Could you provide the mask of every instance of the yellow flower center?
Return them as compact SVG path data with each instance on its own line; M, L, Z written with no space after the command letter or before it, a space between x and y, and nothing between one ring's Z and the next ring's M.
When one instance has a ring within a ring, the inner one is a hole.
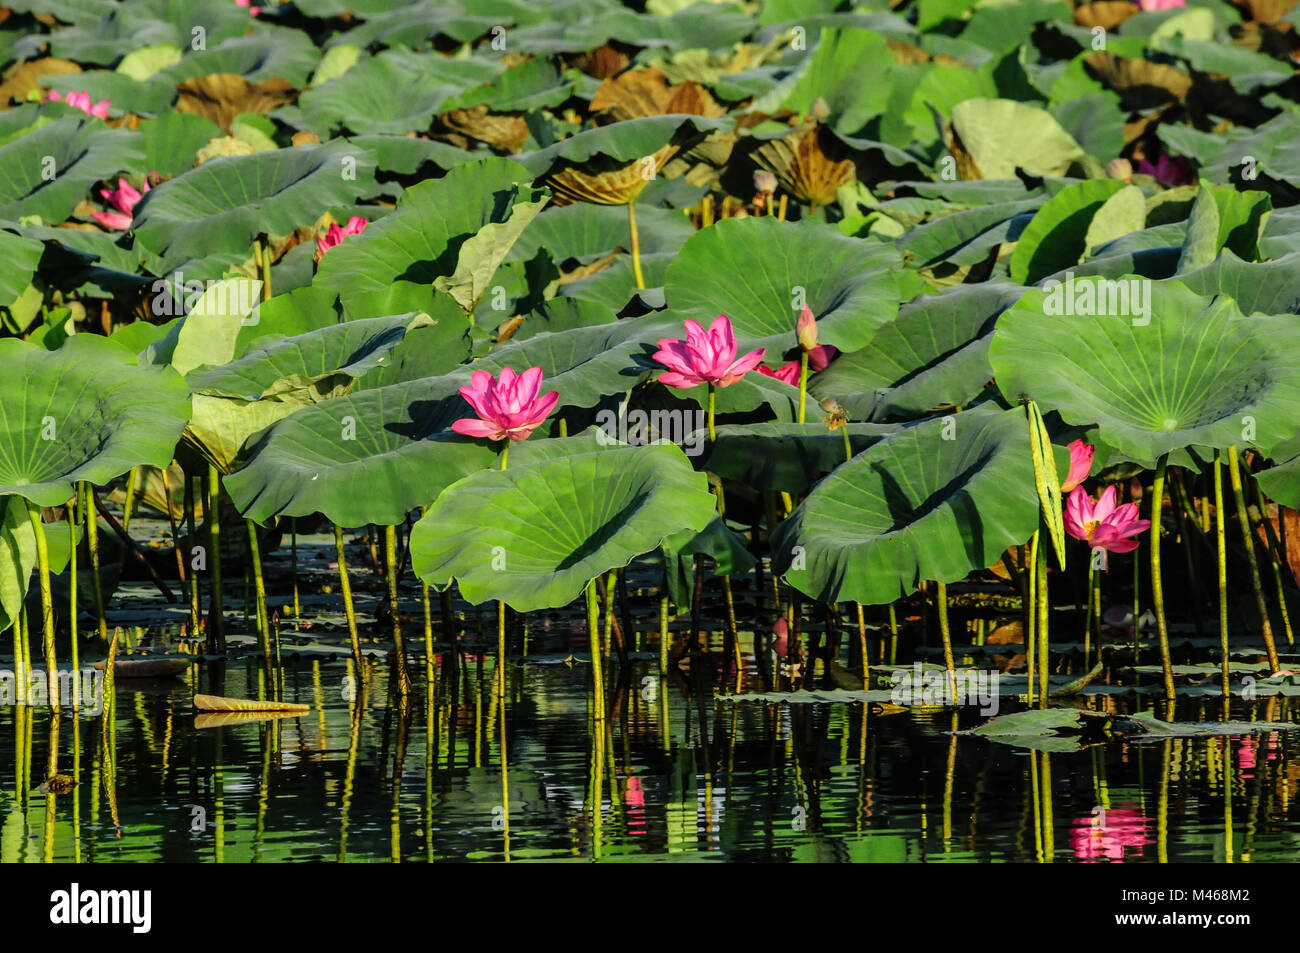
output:
M1094 520L1085 523L1083 527L1087 538L1089 539L1093 538L1094 534L1100 523L1100 521Z

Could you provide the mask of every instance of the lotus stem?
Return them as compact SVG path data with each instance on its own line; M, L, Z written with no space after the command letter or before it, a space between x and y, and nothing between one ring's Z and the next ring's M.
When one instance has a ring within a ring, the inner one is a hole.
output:
M711 195L705 195L701 203L701 229L709 227L713 224L713 207Z
M1271 565L1277 590L1280 610L1288 645L1294 646L1294 635L1290 621L1281 567L1282 557L1281 548L1266 510L1266 502L1257 480L1252 481L1257 505L1261 515L1261 522L1267 540ZM1283 520L1279 511L1279 527Z
M17 679L16 694L16 701L19 706L27 705L31 671L29 637L25 602L21 601L12 627L14 643L15 666ZM21 791L26 792L26 786L22 785Z
M1088 600L1085 624L1084 640L1085 658L1085 670L1087 669L1091 653L1091 640L1094 615L1100 616L1098 577L1097 571L1090 559L1088 575Z
M124 514L122 523L123 529L129 531L131 519L135 504L136 488L140 472L139 467L133 467L128 473L125 494ZM122 560L125 562L125 553Z
M859 639L859 646L864 683L868 673L868 649L864 610L861 602L854 602Z
M665 584L665 588L659 599L659 624L660 646L660 674L666 674L668 669L669 653L669 598Z
M255 239L253 245L255 262L263 283L262 292L263 300L269 300L272 296L272 287L270 253L269 247L264 249L260 240Z
M851 462L853 455L850 437L847 423L840 427L842 434L845 450L845 462Z
M57 712L60 707L53 607L50 583L50 572L47 540L44 524L41 518L41 508L29 500L25 500L35 537L38 575L40 587L43 622L43 649L47 669L49 686L48 690L50 707Z
M709 438L711 444L716 442L715 421L715 386L712 382L708 384L707 414L707 418Z
M1049 693L1049 619L1050 599L1048 587L1047 544L1047 534L1041 531L1036 556L1036 614L1036 633L1038 644L1038 703L1040 708L1047 708Z
M956 694L956 681L955 668L949 624L947 592L946 584L936 581L936 602L938 611L940 631L949 691L949 704L955 704Z
M1159 459L1153 484L1150 516L1151 524L1151 579L1161 658L1165 696L1169 700L1176 698L1164 603L1160 556L1161 548L1161 527L1164 487L1168 461L1168 453Z
M640 257L640 243L635 208L635 200L627 203L631 246L632 263L635 283L637 289L645 289Z
M296 518L290 518L291 554L291 577L295 628L300 627L301 617L301 611L298 569L298 554L296 524Z
M892 665L896 664L896 659L898 639L898 628L895 603L891 602L888 608L889 623L891 632L889 656L889 664Z
M1222 469L1220 459L1220 451L1216 449L1214 455L1213 481L1215 504L1215 523L1217 543L1217 574L1219 597L1218 603L1221 659L1221 684L1223 696L1226 702L1229 692L1229 643L1227 609L1226 534L1223 492Z
M210 626L216 652L220 654L225 653L224 620L224 609L222 591L219 510L220 484L220 473L215 465L209 463L208 478L208 491L206 503L209 531L211 582Z
M279 701L279 681L273 649L271 643L269 619L266 602L266 593L256 524L250 519L246 519L254 587L255 604L259 643L265 658L271 697Z
M78 485L86 503L80 510L86 525L87 544L91 560L93 590L95 599L98 625L98 634L101 642L108 643L108 635L104 610L104 601L100 569L97 519L94 506L89 505L91 490L88 483L83 481Z
M195 520L195 504L193 480L187 472L185 478L184 505L187 534L191 547L195 544L196 539ZM189 575L189 590L191 629L197 641L199 637L201 612L198 573L191 571Z
M1037 569L1040 537L1040 530L1036 530L1031 538L1029 558L1028 562L1024 562L1026 586L1024 605L1026 617L1025 628L1027 679L1027 700L1030 705L1035 702L1035 666L1037 651L1036 629L1037 615Z
M334 529L340 585L348 628L353 661L360 677L364 680L368 674L361 655L356 617L346 560L342 527L336 523Z
M788 203L788 195L783 193L781 196L779 204L778 219L783 222L786 220L786 216Z
M178 569L178 577L183 593L187 588L187 574L185 568L184 556L181 548L177 521L172 510L169 481L167 474L168 467L164 466L159 470L163 487L168 519L173 541L173 547Z
M797 412L797 422L801 424L805 423L805 409L807 389L808 367L808 352L801 349L800 358L799 401Z
M1280 666L1272 629L1262 588L1257 558L1254 546L1254 540L1243 492L1242 478L1235 445L1228 448L1229 475L1248 559L1252 584L1261 621L1262 630L1271 671L1278 671Z
M407 667L399 613L396 552L396 527L388 524L385 528L385 548L387 585L393 624L394 647L399 697L404 701L408 697L411 684Z
M603 672L599 642L598 622L599 614L595 577L586 586L586 600L589 644L595 693L593 704L593 710L597 733L603 735L603 724L605 716Z
M77 521L76 508L79 502L79 492L74 497L74 502L69 504L66 515L69 534L70 553L69 558L69 622L71 645L70 651L72 670L72 701L74 708L80 706L80 699L78 615L78 602L77 541L76 537Z

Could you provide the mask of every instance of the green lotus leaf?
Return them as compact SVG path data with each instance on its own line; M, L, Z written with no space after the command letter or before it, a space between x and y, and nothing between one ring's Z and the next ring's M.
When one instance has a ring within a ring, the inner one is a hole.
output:
M452 422L473 413L456 389L468 382L466 374L458 374L405 382L344 395L307 407L274 424L244 450L241 467L222 481L244 516L264 524L275 516L307 516L320 513L339 525L398 524L413 509L431 503L447 484L492 465L498 454L487 442L460 436L449 429Z
M36 540L25 501L18 496L0 496L0 632L8 629L17 617L25 599L32 573L37 564Z
M176 86L186 80L216 74L238 74L253 83L275 78L286 79L296 87L303 87L319 62L321 54L310 37L303 31L270 26L249 35L229 38L200 51L187 53L175 64L160 71L156 76Z
M1043 205L1044 199L1038 196L1011 202L1001 202L948 212L940 211L939 217L910 229L896 244L913 266L930 266L943 261L952 261L956 264L972 264L987 257L991 247L990 243L981 243L974 259L958 259L957 255L987 235L992 235L997 243L1017 240L1022 232L1023 224L1013 231L1000 227L1033 213Z
M529 186L529 176L520 165L505 159L491 158L457 167L442 178L419 183L406 190L395 211L329 252L323 259L314 284L339 292L346 304L362 293L383 292L395 283L429 285L441 281L438 289L453 295L464 308L477 302L513 241L547 201L547 192Z
M518 155L513 158L528 170L531 175L538 177L566 165L580 165L598 156L621 162L630 162L652 155L671 142L678 142L682 148L689 148L713 132L730 130L735 123L730 118L710 119L692 115L670 114L628 120L581 132L541 150Z
M0 365L7 369L5 385L9 390L0 405L0 495L17 494L43 506L61 505L73 495L75 481L104 484L137 465L165 466L171 462L176 442L189 418L188 391L179 375L169 368L138 367L132 354L116 343L96 335L75 334L54 352L16 339L0 339Z
M1244 314L1258 313L1273 315L1290 313L1300 315L1300 252L1293 252L1266 262L1246 262L1226 247L1211 264L1180 275L1178 280L1203 296L1225 295L1234 299Z
M1268 451L1293 436L1300 413L1300 370L1289 357L1300 344L1300 330L1292 316L1245 318L1232 298L1204 298L1177 280L1127 284L1145 299L1138 309L1132 296L1127 308L1114 292L1125 285L1102 284L1106 279L1080 278L1071 285L1032 290L999 318L989 356L1000 390L1011 402L1028 395L1045 411L1056 410L1067 425L1097 425L1105 441L1133 461L1152 468L1161 455L1192 445L1219 448L1249 443ZM1073 311L1112 311L1111 315L1066 315L1067 296L1073 300Z
M370 189L373 182L373 164L366 153L344 141L213 159L149 191L135 208L134 229L139 244L159 257L154 273L165 273L192 258L207 259L218 253L250 256L253 241L260 235L289 235L297 228L314 224L326 209L350 204ZM214 277L193 267L185 269L187 277Z
M1087 240L1094 217L1098 215L1112 197L1126 188L1123 182L1112 179L1093 179L1074 184L1057 193L1042 206L1020 236L1010 260L1010 278L1018 284L1033 284L1058 270L1078 263L1088 250Z
M296 115L303 121L298 124L324 138L342 128L358 133L387 134L427 129L445 100L460 90L462 84L453 84L420 68L420 64L400 57L381 54L362 60L340 77L303 93L299 100ZM288 111L281 111L282 118L290 118Z
M694 558L696 554L707 556L713 563L713 576L732 576L750 571L756 563L755 557L749 552L744 538L728 527L723 519L715 515L704 530L698 532L688 529L672 535L662 542L660 548L669 595L673 603L680 608L689 608L693 602Z
M1039 509L1028 445L1028 426L1024 411L981 408L911 426L879 442L834 471L815 487L773 535L774 570L807 596L827 602L851 600L881 605L912 593L924 579L950 583L995 562L1008 546L1023 543L1037 528Z
M581 203L549 208L539 215L511 249L509 260L530 260L542 249L546 249L557 263L573 258L586 263L618 250L630 248L627 211L623 207ZM677 251L696 232L689 220L679 211L646 206L638 203L637 213L642 255Z
M725 220L691 237L667 270L665 293L670 310L676 315L693 318L706 327L720 314L727 315L743 348L765 347L770 362L795 347L794 329L801 304L806 303L816 316L820 342L851 352L866 345L877 330L896 315L898 308L898 284L891 270L900 267L899 254L889 245L842 236L832 229L784 223L769 217Z
M38 216L49 225L58 224L68 217L99 180L109 178L126 169L137 167L142 158L139 137L129 131L108 129L100 119L66 115L0 147L0 219L17 220L23 216Z
M710 447L703 464L709 471L760 490L803 493L823 475L847 461L842 430L831 431L821 422L811 423L769 423L721 426L716 428L716 440ZM900 429L897 425L865 424L847 424L852 453L857 454Z
M897 318L881 328L866 348L838 357L825 371L812 376L809 386L816 398L834 397L854 419L877 420L915 418L940 407L966 405L980 394L994 375L987 356L997 316L1026 291L1017 285L990 283L958 286L911 301L900 308Z
M62 94L77 91L87 91L92 101L110 100L113 108L143 116L154 116L169 110L176 98L176 91L173 85L161 80L140 81L117 71L97 70L50 77L42 85L49 89L57 90Z
M455 577L462 597L475 604L499 599L519 611L565 606L579 596L589 580L653 551L669 536L683 530L703 530L714 516L716 503L707 489L704 475L693 470L682 451L672 445L658 444L639 447L609 447L471 475L445 489L412 531L410 546L414 571L430 584L442 586Z
M44 253L44 246L41 242L5 231L0 231L0 259L7 264L0 276L0 307L11 307L28 288Z
M1007 99L976 98L959 103L952 109L952 129L984 179L1013 179L1017 167L1036 175L1065 175L1073 165L1082 161L1086 155L1079 145L1048 112L1033 106Z
M1221 249L1228 248L1241 258L1252 261L1257 255L1260 237L1273 204L1266 193L1257 191L1240 192L1232 188L1215 186L1202 182L1188 219L1187 241L1178 265L1179 272L1205 266L1214 261Z
M189 48L198 36L202 36L205 44L212 47L243 34L249 27L248 11L232 4L212 3L205 0L134 0L130 5L61 2L44 4L46 10L75 25L69 28L55 30L47 35L36 34L31 39L49 43L51 55L106 67L133 51L146 47L164 45Z
M597 303L571 298L555 298L546 301L527 315L509 339L513 342L518 342L546 333L556 333L580 328L612 324L617 321L616 315L606 307Z
M205 290L183 318L173 324L167 334L151 345L141 355L141 364L167 364L185 376L198 367L226 364L237 356L241 330L259 320L262 282L244 278L233 278L215 282Z
M134 170L140 173L156 172L165 178L173 178L193 169L197 152L212 139L223 135L220 127L206 118L193 114L172 112L141 122L139 129L143 146L143 159Z

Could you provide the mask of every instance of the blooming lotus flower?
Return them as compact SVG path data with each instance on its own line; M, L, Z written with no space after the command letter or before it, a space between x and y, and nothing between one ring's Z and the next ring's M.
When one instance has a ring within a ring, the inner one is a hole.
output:
M119 178L119 186L117 190L101 189L100 194L115 211L94 213L92 217L95 221L107 228L125 231L130 229L133 219L133 209L141 198L143 193L133 188L125 179ZM150 183L146 177L143 192L147 193L150 189Z
M1086 444L1081 440L1076 440L1068 445L1070 456L1070 465L1067 477L1060 487L1061 491L1067 493L1071 491L1086 479L1090 472L1096 448Z
M1080 486L1076 486L1070 494L1066 503L1064 517L1065 528L1071 536L1086 541L1094 550L1099 549L1123 554L1136 549L1139 543L1134 537L1151 527L1150 521L1138 519L1138 507L1134 502L1116 506L1117 493L1113 485L1106 488L1101 497L1095 504L1089 494Z
M663 339L657 342L660 348L652 358L670 369L657 379L667 386L685 389L692 388L706 383L718 387L729 386L757 367L766 349L758 349L736 359L737 344L729 319L721 314L711 325L707 332L696 322L689 319L685 320L686 339Z
M1159 183L1170 186L1190 184L1195 181L1195 175L1191 165L1184 157L1171 158L1165 154L1161 154L1155 165L1145 160L1139 160L1136 165L1135 170L1139 173L1151 176Z
M1137 0L1138 4L1142 11L1147 12L1156 12L1182 8L1185 6L1185 0Z
M88 92L70 92L64 97L56 90L50 90L46 101L61 101L70 106L79 109L89 115L106 120L112 101L106 100L92 104Z
M473 373L471 385L459 388L459 392L478 414L478 419L462 418L453 422L452 429L458 433L497 440L523 441L548 417L558 402L558 391L538 397L543 375L541 367L533 367L518 376L509 366L501 370L499 380L486 371L477 370Z
M339 244L348 236L361 233L368 226L368 220L358 216L353 216L342 229L336 224L331 224L325 234L316 238L317 248L317 260L331 248Z
M1071 845L1076 858L1083 860L1092 860L1104 857L1113 861L1123 861L1125 848L1134 848L1140 851L1151 840L1146 832L1147 819L1140 811L1129 808L1109 809L1096 816L1083 817L1073 820L1071 832Z
M761 364L756 369L762 375L779 380L793 386L798 386L800 374L800 362L792 361L774 371Z

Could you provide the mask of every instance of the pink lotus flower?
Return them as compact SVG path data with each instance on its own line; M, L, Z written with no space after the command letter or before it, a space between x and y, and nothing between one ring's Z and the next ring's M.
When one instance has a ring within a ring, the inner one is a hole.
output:
M91 218L106 228L125 231L130 229L133 221L133 209L140 200L143 193L133 188L125 179L119 178L119 186L117 190L101 189L100 194L115 211L94 213ZM147 193L150 189L150 183L146 177L143 192Z
M779 617L773 626L773 639L771 647L773 652L780 658L785 658L788 652L789 634L789 627L785 617Z
M755 369L762 375L779 380L793 386L798 386L800 374L800 362L792 361L774 371L761 364Z
M1071 831L1071 845L1076 858L1083 860L1092 860L1104 857L1113 861L1123 861L1126 848L1135 848L1139 853L1150 840L1146 832L1147 819L1140 811L1129 808L1118 808L1102 811L1097 815L1078 818L1073 821Z
M689 389L706 383L719 387L729 386L757 367L765 353L765 349L758 349L736 359L737 344L729 319L721 314L711 325L707 332L696 322L690 319L685 320L686 339L663 339L658 342L660 349L653 355L653 359L670 369L657 378L661 383L676 388Z
M1066 503L1064 517L1065 528L1071 536L1086 541L1093 550L1102 549L1110 552L1125 553L1136 549L1140 543L1134 537L1150 528L1150 521L1138 519L1138 507L1134 502L1116 506L1117 494L1114 485L1107 487L1096 504L1082 486L1076 486L1070 494Z
M808 351L809 365L810 371L819 372L825 369L834 358L840 353L836 347L829 345L818 345Z
M1177 186L1195 183L1196 179L1194 171L1189 161L1183 157L1170 158L1167 154L1161 154L1155 165L1145 160L1139 160L1136 165L1135 170L1139 173L1151 176L1159 183L1170 186Z
M474 409L480 419L464 418L453 421L452 428L457 433L496 440L523 441L548 417L558 402L558 391L538 397L543 375L541 367L533 367L518 376L509 366L501 369L499 381L486 371L478 370L473 373L471 386L459 388L459 392Z
M50 90L46 101L61 101L84 112L88 115L107 120L111 102L107 100L92 104L88 92L70 92L64 97L56 90Z
M1081 440L1075 440L1068 445L1070 456L1070 465L1067 477L1060 487L1061 491L1068 493L1084 481L1089 475L1094 458L1095 448L1086 444Z
M341 228L336 224L331 224L325 234L316 238L317 248L317 260L331 248L339 244L348 236L361 233L368 226L368 220L358 216L352 216L345 226Z
M1137 0L1139 7L1145 12L1156 12L1182 8L1185 6L1185 0Z
M248 8L251 16L256 17L261 13L261 7L251 5L251 0L235 0L237 6Z

